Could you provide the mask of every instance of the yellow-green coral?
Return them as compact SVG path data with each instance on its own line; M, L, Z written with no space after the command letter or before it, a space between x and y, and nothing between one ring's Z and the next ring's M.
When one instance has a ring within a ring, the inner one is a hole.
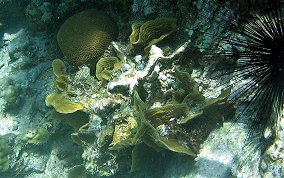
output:
M102 58L97 62L96 67L96 77L100 80L111 80L113 76L114 71L118 70L122 64L117 57L104 57L106 58Z
M205 117L208 119L206 119L208 123L213 122L223 122L224 116L231 113L234 113L235 111L232 104L228 102L227 101L227 100L230 95L231 89L229 88L225 90L222 90L221 94L216 98L211 98L210 100L203 104L200 111L196 112L197 113L192 114L188 117L183 118L180 122L182 124L186 123L191 120L197 118L201 117Z
M65 65L63 61L59 59L55 59L54 61L53 59L52 66L54 74L57 78L66 77L67 73L66 72Z
M132 32L130 36L131 51L134 52L138 50L138 49L142 47L146 52L153 45L159 42L170 35L171 34L175 31L176 31L177 26L176 25L176 19L174 18L157 18L157 19L145 22L144 24L138 23L134 23L132 26Z
M88 131L89 125L89 123L86 124L80 127L78 131L74 133L71 134L71 139L76 143L81 146L85 146L89 144L92 144L94 142L95 138L92 132Z
M128 118L121 120L115 124L115 127L113 135L113 140L111 144L109 145L111 146L110 149L114 150L122 148L128 146L132 144L132 139L134 135L134 130L137 126L137 124L136 120L132 117L128 117Z
M112 40L115 40L118 34L118 30L116 24L112 19L102 12L98 11L94 9L88 9L74 15L68 18L60 28L57 36L57 40L60 48L66 58L66 60L75 65L81 65L92 60L97 60L96 58L102 55L109 45Z
M54 59L56 60L53 60L52 64L53 72L56 78L55 83L56 88L60 91L64 91L68 90L67 71L66 73L65 65L63 61L59 59Z
M28 132L24 135L22 139L27 142L29 143L38 144L44 143L48 141L50 135L48 130L43 128L38 128L40 129L33 129Z
M183 102L184 103L190 103L191 107L193 105L200 104L204 104L205 100L205 98L198 90L198 86L196 82L191 78L191 74L187 72L183 72L181 71L177 68L175 68L175 76L178 82L179 82L180 88L173 92L172 101L174 104L175 102L179 103Z
M68 83L65 79L61 78L58 78L56 79L54 84L56 88L60 91L68 91Z
M167 104L161 107L150 109L146 109L146 104L142 101L137 92L134 92L134 103L137 113L136 119L138 124L136 133L133 139L133 146L142 142L158 151L162 148L192 156L196 156L202 142L206 139L209 134L218 124L222 123L225 116L228 112L235 112L226 101L230 93L230 90L223 91L218 98L214 98L206 102L201 94L194 89L191 92L187 91L188 102L194 102L188 105L188 103L174 104ZM190 76L185 73L181 73L183 74L184 83L190 81ZM189 105L191 106L200 105L197 110L191 111ZM227 107L227 110L223 109Z
M72 113L73 113L79 110L84 110L84 108L82 104L78 102L72 102L69 97L62 94L57 93L53 93L49 95L48 95L45 100L46 106L53 106L57 112L65 114Z
M167 149L176 152L187 154L191 156L197 156L187 145L183 144L180 139L184 138L179 138L179 134L182 133L182 129L177 126L171 129L178 131L176 135L161 135L158 131L158 126L163 126L167 127L167 126L172 119L180 119L186 116L188 111L186 104L174 105L167 105L164 107L147 110L144 102L142 101L137 92L134 92L134 104L137 110L138 117L136 117L138 125L138 129L134 138L133 139L133 144L136 144L142 141L149 146L157 150L161 148Z
M0 138L0 172L4 172L8 170L9 168L9 159L8 154L9 150L8 145L4 139Z
M192 92L193 90L197 88L196 82L191 78L191 74L190 74L187 72L183 72L181 71L177 68L175 68L175 75L176 79L180 82L182 88L188 91L188 92Z
M150 121L152 125L157 126L158 126L165 123L170 121L172 119L178 120L182 119L188 115L189 111L187 104L183 103L184 104L168 104L164 106L157 108L146 110L144 114L146 118L146 119Z
M144 23L133 23L132 26L132 32L129 38L130 42L130 44L132 44L136 43L139 38L140 28L143 24Z

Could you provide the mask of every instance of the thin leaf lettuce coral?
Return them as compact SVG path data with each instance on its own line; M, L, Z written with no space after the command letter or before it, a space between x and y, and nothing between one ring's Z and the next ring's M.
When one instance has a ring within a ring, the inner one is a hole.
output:
M112 79L114 71L118 70L121 66L122 62L116 57L104 57L106 58L102 58L97 62L96 67L96 75L97 79L101 81L106 80L108 81Z
M48 95L45 100L46 106L53 106L56 111L60 113L66 114L70 113L73 113L80 110L84 110L84 108L82 104L78 102L72 102L68 96L65 96L61 94L57 93L53 93L49 95Z
M148 21L142 24L143 23L133 23L132 26L132 32L130 36L131 51L134 52L138 51L142 46L146 52L150 50L151 46L159 42L173 33L177 28L176 23L176 19L174 18L156 18L158 19Z
M81 110L83 111L84 109L83 105L80 103L71 101L71 97L67 94L69 93L73 93L70 91L70 85L68 81L68 75L66 71L64 62L63 61L59 59L55 59L54 61L53 59L52 65L53 71L56 78L55 83L56 88L60 91L62 92L60 93L54 93L50 94L46 97L45 102L46 106L53 106L57 112L64 114L74 113L75 112Z
M133 143L136 144L142 141L151 147L155 147L167 149L172 151L186 154L195 157L196 155L187 144L182 144L180 139L184 137L182 129L177 126L172 126L174 127L170 128L176 131L173 131L182 135L166 135L159 133L157 128L163 125L167 128L166 123L170 121L168 120L175 116L179 117L179 116L187 113L186 108L184 111L184 105L174 107L174 108L178 109L179 113L175 114L175 109L167 111L167 107L165 108L159 108L152 110L147 110L145 103L141 99L137 92L134 92L134 101L137 112L139 116L137 118L138 125L139 127L133 139ZM164 121L160 120L160 119L164 118Z
M55 83L56 88L60 91L64 91L68 90L68 75L66 71L64 62L63 61L59 59L54 59L56 60L53 60L52 64L53 72L56 78Z

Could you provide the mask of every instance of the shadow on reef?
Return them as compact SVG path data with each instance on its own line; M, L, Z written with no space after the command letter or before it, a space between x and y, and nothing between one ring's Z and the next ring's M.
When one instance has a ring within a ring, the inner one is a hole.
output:
M73 132L72 128L67 127L63 124L59 124L60 129L58 131L47 137L46 134L50 134L46 129L40 128L41 131L36 131L33 129L27 130L17 136L13 135L14 134L8 135L8 134L0 137L0 172L1 178L20 178L24 177L28 175L32 175L38 177L37 174L47 173L55 169L53 166L57 161L57 166L67 167L71 170L79 164L82 164L82 159L80 155L82 154L82 149L72 141L70 137L70 133ZM13 169L8 169L5 162L8 162L9 167L13 167ZM58 144L65 146L58 147ZM7 158L2 154L6 153ZM3 139L7 143L3 144ZM7 153L7 148L10 150ZM10 140L5 139L9 138ZM6 170L2 170L5 168Z
M16 1L13 0L5 2L0 2L1 3L0 20L0 39L2 39L4 33L7 33L12 34L18 31L23 27L26 22L24 11L24 9L26 6L28 2L24 0L25 1ZM1 40L3 44L4 43L6 42ZM0 48L2 44L0 42Z

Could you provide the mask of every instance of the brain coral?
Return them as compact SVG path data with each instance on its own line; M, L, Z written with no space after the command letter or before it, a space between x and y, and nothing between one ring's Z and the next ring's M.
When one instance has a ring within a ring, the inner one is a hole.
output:
M116 24L112 19L102 12L98 11L94 9L89 9L76 14L68 18L60 28L57 37L58 43L60 48L64 55L71 64L77 65L81 65L93 59L102 55L109 45L112 40L115 40L118 34L118 30Z

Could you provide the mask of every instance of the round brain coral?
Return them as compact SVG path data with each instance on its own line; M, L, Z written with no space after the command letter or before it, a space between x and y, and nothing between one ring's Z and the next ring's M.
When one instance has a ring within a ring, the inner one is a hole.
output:
M115 40L118 34L118 30L115 22L108 16L102 12L98 11L94 9L89 9L76 14L68 18L60 28L57 37L58 43L61 50L66 58L70 63L78 66L90 61L102 55L109 45L111 41Z

